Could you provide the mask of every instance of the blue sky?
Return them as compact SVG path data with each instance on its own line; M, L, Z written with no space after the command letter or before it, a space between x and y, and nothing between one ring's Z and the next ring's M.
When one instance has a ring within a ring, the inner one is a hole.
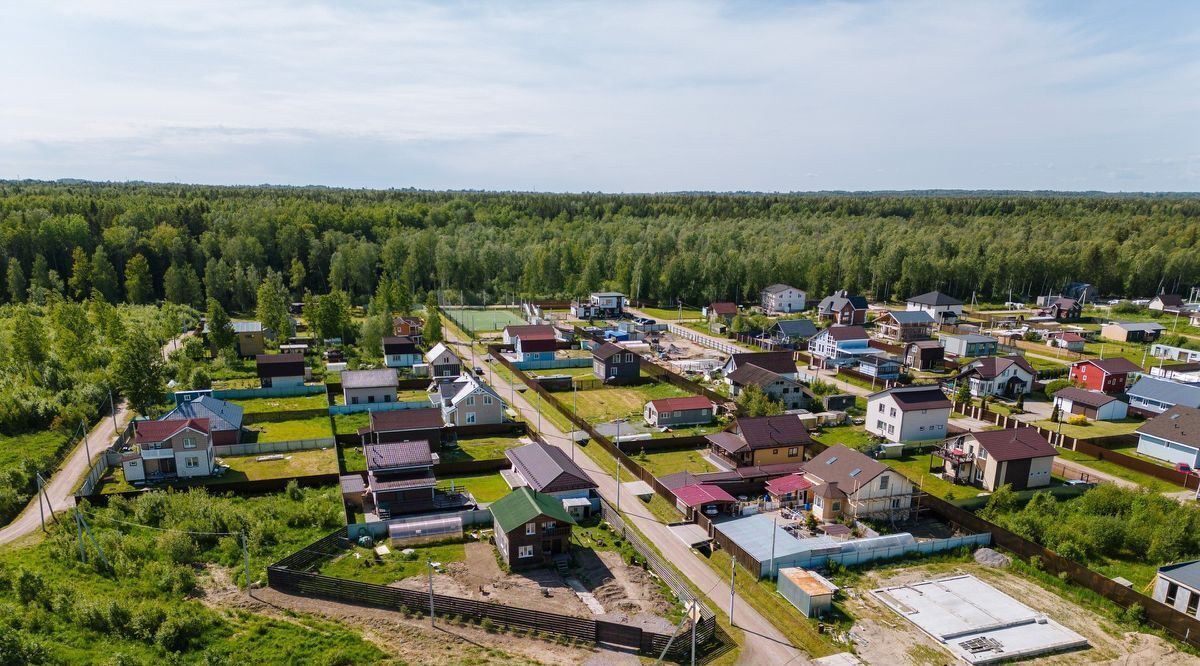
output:
M956 188L1157 191L1200 191L1200 3L841 2L705 3L236 2L80 1L10 4L0 25L0 178L73 178L249 184L594 191L898 189Z

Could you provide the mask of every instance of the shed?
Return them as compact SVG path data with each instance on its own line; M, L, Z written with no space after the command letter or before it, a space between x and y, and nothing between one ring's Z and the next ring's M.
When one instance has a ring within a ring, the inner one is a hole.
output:
M821 617L831 609L834 595L838 588L832 583L815 572L795 567L786 567L778 571L777 591L807 617Z
M436 516L390 524L388 528L389 537L394 545L405 545L425 543L447 540L462 539L463 533L462 517L456 515L451 516Z

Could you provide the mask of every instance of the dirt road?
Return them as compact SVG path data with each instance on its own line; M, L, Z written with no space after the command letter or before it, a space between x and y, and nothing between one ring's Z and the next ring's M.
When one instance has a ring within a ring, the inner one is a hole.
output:
M70 453L45 486L45 494L49 504L41 502L46 521L51 520L51 512L58 513L69 509L74 506L73 492L98 456L110 446L117 435L112 415L104 415ZM41 513L38 508L40 497L35 497L17 518L0 531L0 544L7 544L39 529L41 525ZM133 415L126 402L117 405L116 427L123 430ZM164 359L174 343L192 335L190 331L163 345Z
M711 607L720 612L729 607L729 580L720 576L696 553L686 546L633 497L623 497L621 502L624 515L700 590L709 598ZM746 633L740 662L748 664L808 664L807 656L792 646L786 637L739 595L735 599L734 614L735 624ZM598 491L610 504L617 505L617 485L614 480L615 470L603 470L548 419L541 418L541 427L545 441L569 454L599 486ZM457 338L453 331L447 329L447 339L454 344L460 357L473 359L469 365L487 368L489 381L502 396L511 397L517 410L531 423L538 423L537 410L519 393L514 392L510 383L491 368L467 341Z

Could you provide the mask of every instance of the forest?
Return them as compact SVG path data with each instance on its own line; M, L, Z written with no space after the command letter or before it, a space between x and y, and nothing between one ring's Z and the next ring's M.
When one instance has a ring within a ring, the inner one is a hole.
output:
M160 300L201 307L210 296L231 312L253 311L258 287L269 274L278 277L297 301L306 293L346 292L354 304L366 304L383 274L413 294L444 288L454 300L481 303L525 297L568 298L602 288L623 291L637 301L692 305L718 300L754 301L761 287L782 281L807 290L813 299L842 288L878 299L896 299L936 288L964 299L999 300L1049 293L1071 280L1093 283L1106 295L1141 296L1178 291L1200 282L1200 199L1184 196L1033 195L1020 193L899 195L749 194L608 195L345 190L323 188L229 187L8 181L0 184L0 297L3 301L43 303L54 293L79 301L94 293L109 302L150 303Z

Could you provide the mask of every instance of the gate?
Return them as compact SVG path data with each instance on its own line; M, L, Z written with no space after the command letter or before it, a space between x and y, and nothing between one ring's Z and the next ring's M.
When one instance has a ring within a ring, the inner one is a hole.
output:
M640 627L614 623L595 619L595 635L597 643L605 643L638 649L641 647L642 637L642 631Z

